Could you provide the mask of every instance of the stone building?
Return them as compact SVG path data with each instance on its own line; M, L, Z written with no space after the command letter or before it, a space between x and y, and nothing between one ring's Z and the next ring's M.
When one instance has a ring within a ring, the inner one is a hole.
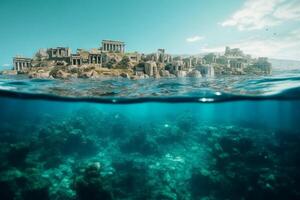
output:
M134 52L132 53L128 53L125 55L129 58L131 62L135 63L139 63L141 60L141 56L142 58L141 54L137 53L139 52Z
M155 56L156 56L155 59L156 62L165 63L170 63L172 59L172 57L170 55L166 54L166 53L165 49L158 49Z
M158 74L158 69L156 63L152 61L147 61L149 62L146 62L144 66L145 66L145 73L150 76L153 76Z
M231 49L230 47L226 47L225 49L225 53L224 55L229 58L243 58L245 56L243 52L243 51L238 48Z
M209 64L216 63L217 59L217 55L214 54L214 53L210 53L206 55L203 57L205 63Z
M82 57L81 58L80 54L71 54L71 65L81 66L83 62Z
M80 55L82 62L82 64L88 64L90 63L90 59L89 58L90 52L86 50L82 49L77 49L77 53L76 54Z
M49 59L56 59L70 57L71 55L71 49L67 47L57 47L55 48L51 48L47 49L47 52L49 56Z
M102 43L102 51L107 52L124 53L125 51L125 43L120 41L108 40L103 40Z
M192 67L192 57L187 57L189 58L184 58L183 60L184 64L184 68L187 70L190 70Z
M255 63L254 62L254 67L258 68L264 72L268 74L272 73L271 72L271 64L268 60L268 58L264 57L259 57Z
M239 69L243 69L245 66L245 62L241 61L243 60L236 59L231 60L229 61L230 67L231 68Z
M32 59L31 58L19 57L15 57L13 58L14 70L19 71L21 71L25 69L26 68L30 68L31 66Z
M89 56L89 64L103 65L102 64L102 57L101 53L99 53L93 52L95 53L90 53Z

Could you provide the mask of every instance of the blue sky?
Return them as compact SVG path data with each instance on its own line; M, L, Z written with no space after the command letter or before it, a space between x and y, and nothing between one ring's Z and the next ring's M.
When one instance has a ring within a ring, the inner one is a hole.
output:
M212 51L223 51L225 44L240 48L256 56L267 56L277 58L293 59L300 60L300 0L294 0L173 0L60 0L0 0L0 66L6 66L11 64L13 55L31 56L40 48L60 46L69 46L74 52L78 48L98 48L102 39L111 39L122 40L126 42L128 51L153 52L158 48L166 48L167 52L174 54L195 54Z

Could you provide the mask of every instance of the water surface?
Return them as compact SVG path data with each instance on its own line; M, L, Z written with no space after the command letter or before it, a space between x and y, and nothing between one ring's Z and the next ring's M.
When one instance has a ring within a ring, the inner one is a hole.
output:
M300 100L299 95L300 77L298 71L286 71L263 77L238 76L234 77L219 77L208 79L149 79L133 81L125 79L89 80L48 80L28 79L22 76L13 77L7 76L0 76L0 122L0 199L68 199L72 200L115 199L173 199L194 200L202 199L300 199L299 187L300 181L299 169L300 165Z

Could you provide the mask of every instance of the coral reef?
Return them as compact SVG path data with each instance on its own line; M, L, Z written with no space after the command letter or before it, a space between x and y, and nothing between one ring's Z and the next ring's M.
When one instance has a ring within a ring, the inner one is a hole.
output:
M33 122L28 121L19 126L6 123L1 124L0 159L0 198L8 200L16 199L21 200L35 199L64 200L157 199L172 200L179 199L183 200L194 199L299 199L300 168L300 135L297 131L291 132L279 130L267 130L235 124L215 124L198 121L197 115L190 113L185 113L181 116L158 119L147 123L136 123L136 118L112 112L108 114L99 110L93 110L86 108L59 118L55 116L40 116L38 125L32 126L27 125Z

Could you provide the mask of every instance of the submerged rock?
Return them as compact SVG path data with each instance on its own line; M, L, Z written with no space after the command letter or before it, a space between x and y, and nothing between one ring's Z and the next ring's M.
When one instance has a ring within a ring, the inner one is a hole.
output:
M27 156L30 151L30 147L29 144L24 143L20 143L18 144L14 144L10 146L10 149L7 155L7 158L9 162L12 166L20 167L24 167L25 165L25 161Z
M79 200L88 200L86 199L93 200L111 200L112 196L110 192L104 187L102 179L100 173L100 167L99 163L94 163L88 166L87 166L83 173L75 178L74 183L74 189L76 192L77 196Z
M123 78L131 79L130 78L130 77L128 73L124 73L124 72L119 75Z
M11 185L9 181L5 180L1 180L0 183L0 198L6 200L14 200L15 198L15 193L12 186Z
M155 139L148 136L142 132L140 134L140 132L133 135L126 141L120 146L122 152L127 153L135 153L133 152L139 153L145 155L157 154L159 153L159 149L158 144L153 140Z
M62 148L62 151L67 154L71 154L76 153L83 156L93 154L97 152L97 148L96 145L92 139L86 136L79 130L74 129L71 133L70 132L67 136L65 140L64 144Z
M189 182L192 196L196 199L205 197L210 195L210 194L215 188L216 190L215 185L213 181L210 177L210 174L207 174L200 171L202 170L197 170L193 169L195 170L192 173L191 180L190 178Z
M194 71L188 72L187 77L200 78L202 77L201 73L197 70L192 70Z

